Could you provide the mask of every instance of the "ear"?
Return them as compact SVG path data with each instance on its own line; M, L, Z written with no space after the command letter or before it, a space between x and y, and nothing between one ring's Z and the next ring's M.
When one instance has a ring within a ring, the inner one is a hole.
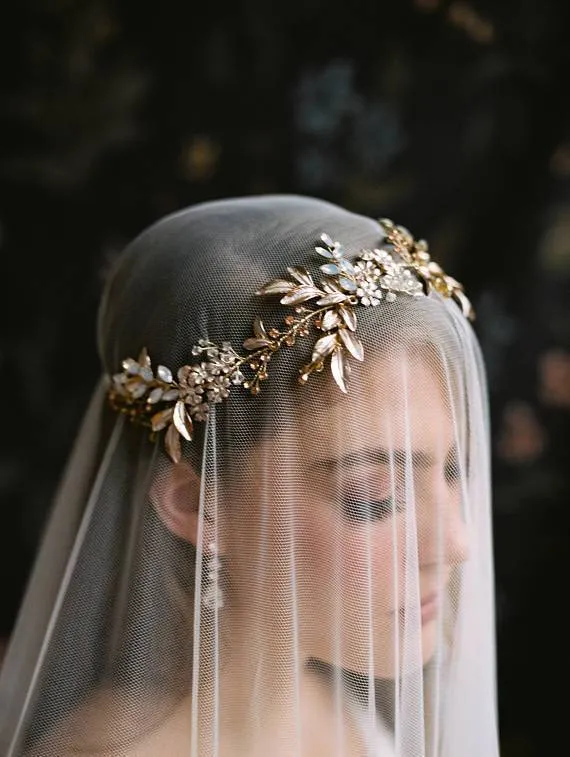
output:
M177 464L169 466L167 470L156 478L151 489L151 500L159 517L171 533L183 540L197 546L200 515L200 503L201 479L197 472L189 464L181 462ZM206 552L210 543L216 540L215 524L202 515L202 547ZM223 550L218 535L218 552L222 554Z

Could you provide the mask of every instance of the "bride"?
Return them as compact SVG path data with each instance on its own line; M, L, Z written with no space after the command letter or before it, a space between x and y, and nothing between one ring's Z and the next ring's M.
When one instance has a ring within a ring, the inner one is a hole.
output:
M53 510L0 679L0 749L4 757L326 757L496 757L493 585L489 487L489 444L483 367L469 320L474 313L460 285L431 260L426 245L389 220L375 221L312 198L268 196L206 203L165 218L140 235L121 255L102 298L98 330L103 376L87 412ZM72 354L60 380L73 381Z

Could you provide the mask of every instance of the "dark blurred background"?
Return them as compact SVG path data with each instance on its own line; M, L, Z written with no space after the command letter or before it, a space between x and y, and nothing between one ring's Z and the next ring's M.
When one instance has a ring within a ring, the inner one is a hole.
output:
M0 441L1 565L0 638L8 639L57 482L99 370L95 342L95 312L106 270L127 241L158 217L194 202L226 196L274 192L294 192L319 196L372 216L389 216L430 240L434 256L465 285L478 311L476 326L488 365L493 429L499 705L503 757L568 754L565 684L570 676L570 641L564 614L570 575L569 439L570 379L570 3L566 0L398 0L336 4L311 0L143 3L124 0L20 0L0 10L0 276L0 386L2 430Z

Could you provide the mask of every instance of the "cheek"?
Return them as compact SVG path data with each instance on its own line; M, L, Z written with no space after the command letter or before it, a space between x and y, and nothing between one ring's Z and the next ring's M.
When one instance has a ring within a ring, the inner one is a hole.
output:
M395 591L395 580L402 573L397 561L402 549L393 549L399 533L394 533L394 526L390 521L360 530L345 542L346 562L346 570L342 579L343 592L348 605L354 603L359 609L373 607L374 613L387 611L392 608Z
M305 519L298 541L299 551L303 556L301 569L303 581L308 581L318 593L323 592L331 596L341 597L343 606L361 610L371 605L379 610L390 609L393 605L395 575L402 575L402 530L399 523L394 524L391 520L358 526L354 526L341 519L335 513L325 518L309 516Z

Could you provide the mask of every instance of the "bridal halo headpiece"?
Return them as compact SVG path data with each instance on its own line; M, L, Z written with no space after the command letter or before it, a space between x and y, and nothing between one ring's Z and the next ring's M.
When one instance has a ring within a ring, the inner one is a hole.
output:
M232 386L240 386L257 396L267 378L269 363L282 348L293 346L298 338L307 338L313 331L316 336L310 362L299 368L299 382L305 384L313 373L322 372L328 362L334 380L342 392L347 392L351 369L350 360L364 361L364 348L358 336L357 308L395 302L399 296L427 296L433 290L457 303L466 317L473 320L474 312L458 281L447 275L430 257L425 240L416 241L408 230L387 219L381 219L382 239L378 248L361 250L353 261L345 258L341 244L323 233L314 251L327 261L319 267L323 274L318 283L304 266L287 267L287 277L270 280L255 293L260 297L279 297L282 305L292 308L281 328L267 327L259 316L254 319L252 336L243 343L244 353L238 353L228 341L217 345L203 338L191 351L197 362L179 367L175 373L163 364L154 369L147 351L144 347L137 359L127 358L122 362L122 371L110 377L108 395L111 406L134 422L149 428L153 435L165 431L165 447L173 462L181 460L181 439L192 440L194 422L206 421L211 405L227 400Z

